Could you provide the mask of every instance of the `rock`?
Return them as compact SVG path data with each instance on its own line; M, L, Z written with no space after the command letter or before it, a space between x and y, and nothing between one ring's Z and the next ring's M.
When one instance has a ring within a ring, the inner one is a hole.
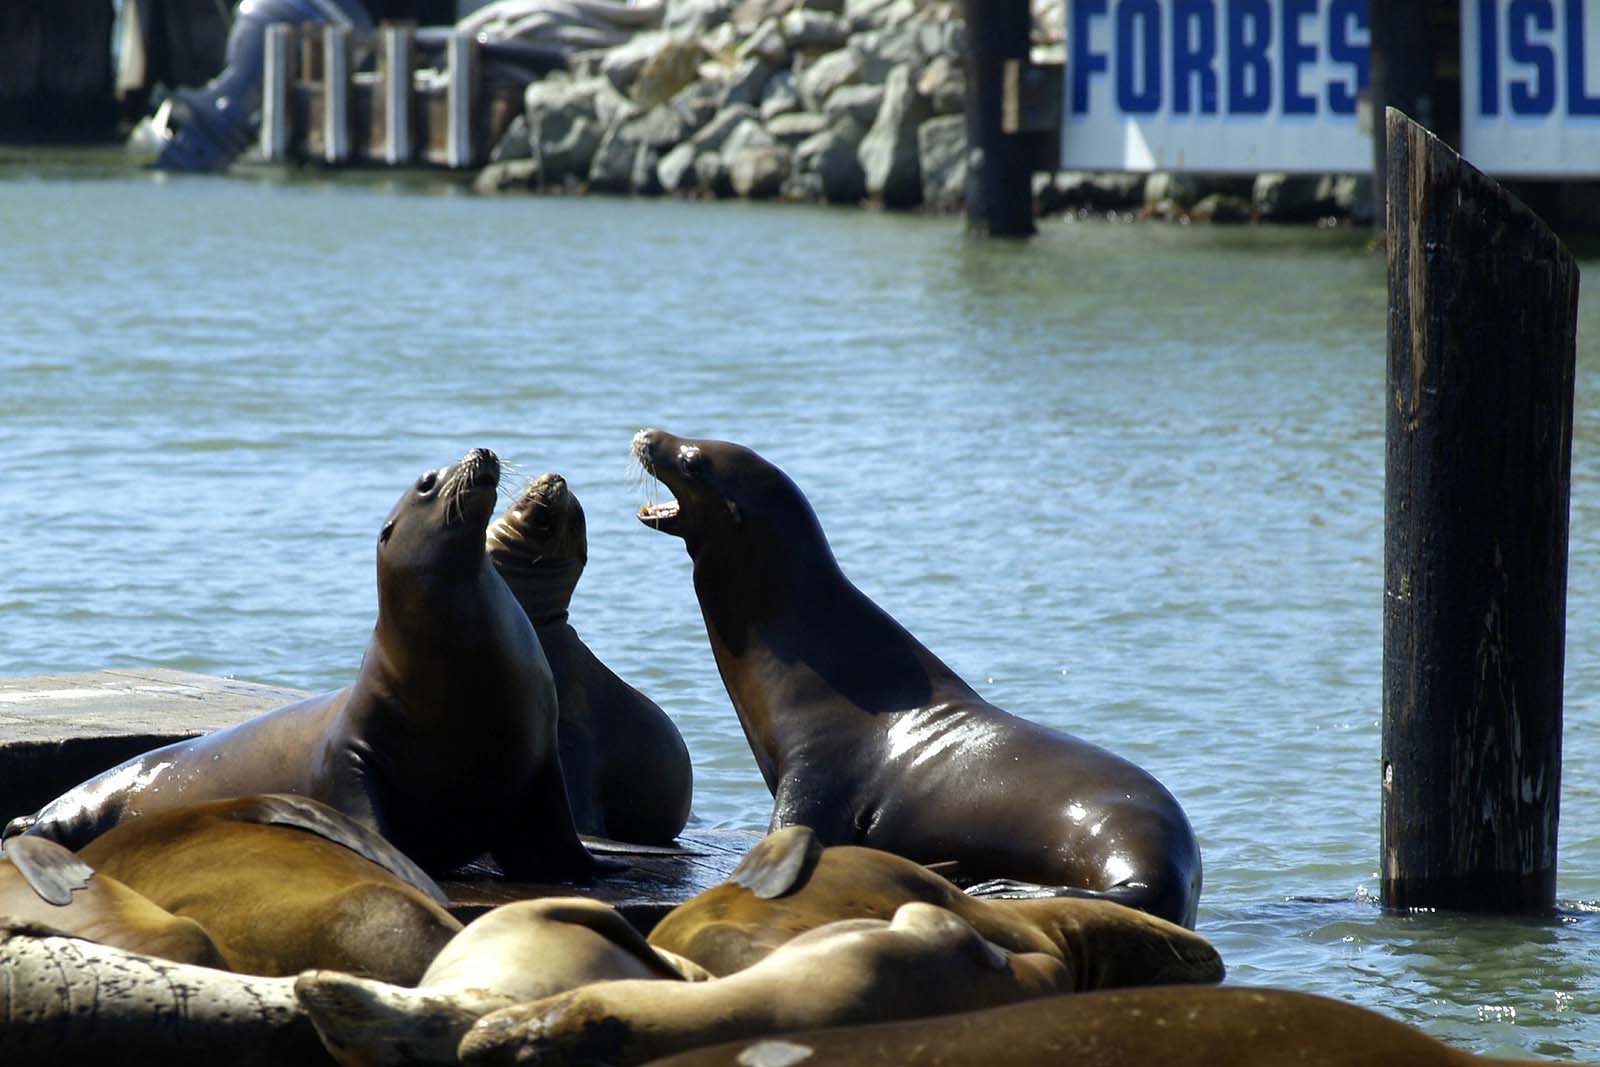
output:
M941 54L933 58L924 68L918 78L917 87L920 94L927 98L935 116L965 112L966 82L963 62Z
M735 67L719 101L722 107L742 104L754 107L760 103L765 86L773 70L761 59L753 57L742 61Z
M700 37L717 25L728 22L733 6L732 0L667 0L663 20L663 29L669 34L678 38L693 38Z
M663 186L658 177L658 167L662 154L662 149L647 143L641 143L637 151L629 183L631 191L638 195L655 196L663 192Z
M1036 218L1042 218L1068 211L1068 204L1057 182L1061 175L1051 172L1035 172L1032 176L1032 192L1034 203L1034 211Z
M726 140L736 127L746 120L756 119L758 114L753 107L741 104L723 108L700 130L691 139L697 148L709 151L719 151Z
M920 50L917 33L911 29L873 31L856 35L852 40L852 47L860 53L863 59L862 81L881 85L896 66L907 65L919 70L926 59Z
M603 133L597 122L576 111L546 111L539 114L530 124L530 141L533 147L533 157L539 164L541 180L547 184L560 184L570 177L582 178L588 175Z
M804 10L819 11L841 16L845 8L845 0L801 0L800 8Z
M848 116L864 129L870 128L876 118L885 94L883 86L861 84L841 86L828 97L822 112L832 121Z
M532 159L533 153L529 137L529 129L525 114L518 114L513 119L502 136L491 151L489 159L490 163L494 163L517 159Z
M734 5L731 20L743 35L748 36L759 24L771 18L779 18L795 5L795 0L742 0Z
M728 169L730 182L736 195L752 199L769 199L780 194L790 171L790 150L781 144L747 146L732 156Z
M596 149L588 177L591 189L603 192L622 192L654 187L655 169L661 154L687 137L686 125L682 116L670 105L661 105L642 115L622 123L607 132ZM647 158L641 159L641 150L645 150Z
M601 63L601 72L619 92L627 93L649 62L665 47L675 42L673 38L665 32L656 31L637 34L627 42L607 51Z
M534 112L554 107L566 107L573 92L574 83L572 78L558 71L549 74L539 81L530 82L524 91L524 114L530 117Z
M720 94L720 88L710 83L697 81L681 91L670 100L669 105L683 116L687 128L695 132L705 126L719 110L717 100Z
M797 89L802 103L807 110L822 111L824 102L839 87L860 82L865 68L863 57L855 49L847 47L823 55L807 66L797 79Z
M637 142L647 144L654 148L664 151L687 139L694 131L689 128L689 123L678 109L666 104L655 107L643 115L630 120L624 124L628 136Z
M657 165L656 175L658 183L665 193L686 193L694 191L698 185L694 165L697 150L693 144L686 142L675 147L662 156Z
M1185 212L1201 198L1199 180L1193 175L1159 171L1149 174L1144 186L1143 207L1146 213L1157 216L1171 216Z
M922 199L925 206L937 211L954 212L964 209L967 174L967 153L966 120L963 114L928 119L917 128L918 156L922 179Z
M768 122L781 115L802 110L793 72L786 70L780 70L769 79L763 94L759 109L762 120Z
M1078 172L1065 172L1054 176L1055 193L1061 198L1061 208L1086 208L1098 211L1126 209L1142 205L1146 176L1141 174Z
M483 195L492 195L529 190L538 187L540 174L538 163L530 158L518 158L492 163L481 170L475 178L472 187L474 192Z
M776 138L757 120L752 117L740 123L731 131L718 150L731 168L733 158L746 149L753 147L767 147L777 144Z
M1250 221L1252 214L1252 202L1240 196L1221 193L1212 193L1205 196L1192 207L1188 213L1191 219L1202 222L1227 223L1237 223Z
M766 124L767 131L778 143L792 148L823 130L828 128L831 124L827 116L811 112L793 112L777 117Z
M866 196L866 180L858 154L858 145L864 133L848 119L841 126L827 129L802 142L794 151L793 168L803 191L808 189L807 179L814 179L821 198L833 203L858 203Z
M868 31L879 28L890 18L890 9L896 6L899 0L845 0L842 14L854 32Z
M914 207L920 202L922 193L917 137L917 129L931 114L928 102L917 93L911 82L911 67L902 64L891 72L885 84L885 95L873 125L859 146L858 152L865 175L868 194L878 198L888 207Z
M697 155L694 161L694 167L698 187L713 195L723 199L735 195L729 177L728 169L720 153L715 151L706 151Z
M752 35L739 46L736 53L739 59L758 58L775 71L787 67L789 59L789 46L781 29L779 19L769 18L760 24Z
M668 101L697 80L697 69L707 56L698 41L669 39L644 64L632 86L630 96L645 108Z
M739 44L743 38L733 24L729 22L717 26L701 38L702 47L709 55L725 61L736 57Z
M598 145L587 177L590 190L598 192L623 193L628 191L631 185L639 143L626 135L624 125L619 125L606 133Z
M838 15L812 10L801 9L788 12L783 18L781 24L782 34L789 48L795 50L811 49L820 50L833 50L845 45L849 37L848 28Z
M1314 175L1291 175L1275 172L1265 172L1255 176L1250 202L1264 221L1305 221L1317 218L1331 209L1331 204L1325 204L1320 198L1319 177Z
M1357 175L1327 175L1322 178L1323 188L1319 188L1319 197L1331 201L1337 213L1348 217L1357 223L1366 224L1372 222L1374 192L1371 174Z

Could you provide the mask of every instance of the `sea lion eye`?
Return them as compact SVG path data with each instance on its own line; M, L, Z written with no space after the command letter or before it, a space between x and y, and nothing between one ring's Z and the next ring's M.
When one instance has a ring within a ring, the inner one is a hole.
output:
M696 446L686 446L679 450L679 468L686 476L695 476L702 468L704 464L702 452Z
M425 494L431 491L436 483L437 479L437 472L430 471L419 478L417 485L418 492Z
M393 533L395 526L395 520L390 519L383 527L380 533L379 542L381 544L386 543Z

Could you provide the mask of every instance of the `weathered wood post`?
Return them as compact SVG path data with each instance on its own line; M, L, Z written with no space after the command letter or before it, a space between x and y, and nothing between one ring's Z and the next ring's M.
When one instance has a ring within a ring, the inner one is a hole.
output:
M1573 258L1548 228L1512 196L1399 111L1387 111L1389 321L1387 382L1381 896L1384 906L1507 912L1549 910L1554 904L1560 779L1569 487L1578 274Z
M293 46L293 28L286 23L274 23L265 28L263 42L263 66L260 153L267 162L282 162L287 159L290 131L290 51Z
M413 75L413 24L385 23L380 29L381 48L379 61L384 123L383 159L390 165L405 163L411 159L413 148L411 132L411 106Z
M450 36L448 42L447 125L447 165L453 168L470 167L476 160L476 141L474 127L477 111L479 82L478 43L472 34L457 32Z
M968 152L966 203L968 227L996 236L1031 236L1036 232L1033 219L1031 143L1022 135L1019 114L1023 80L1029 63L1031 16L1029 0L962 0L967 38L967 84L966 109Z
M351 151L350 125L350 30L346 25L330 24L323 27L323 136L325 161L334 164L344 163L349 159Z

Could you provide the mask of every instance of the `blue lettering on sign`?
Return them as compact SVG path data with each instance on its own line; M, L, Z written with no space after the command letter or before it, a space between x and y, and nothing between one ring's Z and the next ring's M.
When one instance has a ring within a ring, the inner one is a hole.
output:
M1072 55L1071 68L1073 112L1077 114L1087 114L1089 110L1089 91L1091 74L1107 71L1107 56L1090 52L1090 19L1096 17L1103 18L1106 13L1106 0L1074 0L1071 37Z
M1132 114L1153 114L1160 109L1162 92L1161 65L1160 12L1157 0L1122 0L1118 8L1116 21L1117 71L1117 103L1122 112ZM1143 85L1136 85L1136 74L1143 72Z
M1550 46L1530 40L1530 28L1548 34L1554 30L1554 12L1552 0L1511 0L1508 18L1508 52L1514 62L1534 68L1535 80L1515 80L1509 84L1509 98L1513 113L1525 116L1544 116L1554 111L1556 87L1555 56Z
M1071 114L1089 115L1096 82L1109 82L1117 110L1128 115L1153 115L1169 108L1172 115L1264 115L1281 106L1283 115L1314 116L1323 105L1331 115L1354 115L1360 95L1370 84L1370 0L1070 0L1068 72ZM1556 0L1510 0L1526 8L1534 29L1552 30L1548 17ZM1521 31L1518 62L1537 64L1550 47ZM1553 65L1522 88L1523 95L1555 92ZM1504 0L1479 0L1490 22ZM1581 98L1600 115L1600 96ZM1582 33L1581 20L1569 20L1568 34ZM1582 88L1582 71L1567 74ZM1561 0L1572 8L1587 0ZM1321 73L1326 88L1314 81Z
M1356 113L1359 94L1370 85L1370 38L1358 42L1352 40L1352 29L1356 32L1370 32L1367 0L1334 0L1329 15L1329 56L1334 62L1346 64L1354 68L1355 80L1353 88L1349 82L1331 81L1328 87L1329 110L1334 114L1351 115Z
M1269 111L1271 99L1270 65L1267 53L1271 35L1271 10L1266 0L1228 0L1228 111L1237 114L1259 114Z
M1173 100L1172 109L1175 114L1190 114L1194 111L1192 91L1198 81L1199 113L1215 115L1218 105L1218 81L1215 67L1217 36L1212 0L1173 0Z
M1600 96L1589 96L1586 92L1585 24L1585 0L1567 0L1565 13L1566 31L1568 110L1570 114L1589 116L1600 115Z
M1315 46L1304 43L1300 36L1301 19L1316 13L1317 0L1283 0L1282 48L1280 57L1283 92L1283 109L1286 114L1310 115L1316 112L1316 97L1302 93L1300 77L1302 67L1315 61L1317 53Z

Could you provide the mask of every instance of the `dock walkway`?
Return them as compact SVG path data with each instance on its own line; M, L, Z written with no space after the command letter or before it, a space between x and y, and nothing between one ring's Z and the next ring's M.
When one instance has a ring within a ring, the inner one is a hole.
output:
M171 670L148 668L0 679L0 822L32 811L87 778L151 748L219 729L309 695L301 690ZM646 931L671 907L724 880L757 834L737 831L697 830L691 826L672 850L594 841L594 851L627 867L587 883L528 884L508 881L488 864L474 864L441 881L455 913L465 921L491 907L516 900L557 895L581 895L609 902Z

